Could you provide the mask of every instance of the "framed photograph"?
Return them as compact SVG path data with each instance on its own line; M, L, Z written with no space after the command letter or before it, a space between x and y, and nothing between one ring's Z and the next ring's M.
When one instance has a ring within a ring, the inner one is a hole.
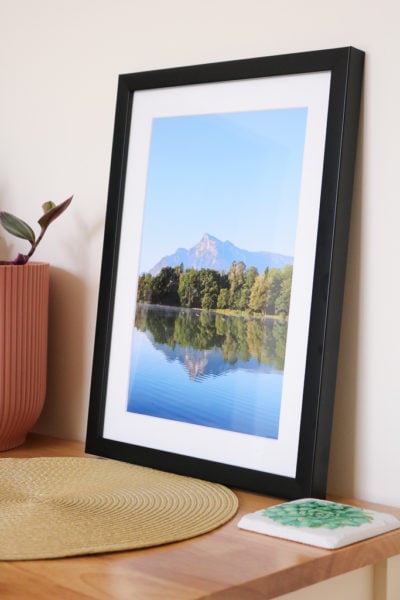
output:
M285 498L325 496L357 136L364 53L351 47L342 48L127 74L119 76L86 445L86 452Z

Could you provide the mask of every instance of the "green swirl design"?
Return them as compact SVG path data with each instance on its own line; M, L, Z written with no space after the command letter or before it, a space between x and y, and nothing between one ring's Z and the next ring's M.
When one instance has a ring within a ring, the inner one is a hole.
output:
M340 527L347 526L357 527L372 521L373 517L361 509L352 506L331 502L324 502L316 500L306 500L308 501L293 502L282 504L265 509L262 514L276 522L287 526L336 529Z

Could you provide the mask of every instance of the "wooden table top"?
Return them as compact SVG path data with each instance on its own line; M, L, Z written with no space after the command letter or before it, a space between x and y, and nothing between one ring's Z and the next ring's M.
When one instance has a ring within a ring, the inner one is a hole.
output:
M148 549L63 559L4 562L0 562L0 599L5 600L52 600L59 598L65 600L156 600L193 600L201 598L239 600L269 599L362 567L376 564L400 553L400 529L334 551L330 551L270 537L238 529L237 524L242 515L278 503L279 499L253 493L235 490L239 499L239 513L227 524L207 534L185 541ZM11 451L1 453L0 458L46 456L85 456L82 443L31 434L24 445ZM400 509L341 498L342 502L392 513L400 518Z

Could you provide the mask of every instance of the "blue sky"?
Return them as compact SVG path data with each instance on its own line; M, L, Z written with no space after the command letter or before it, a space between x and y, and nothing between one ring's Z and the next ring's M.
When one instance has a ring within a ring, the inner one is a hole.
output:
M241 248L257 251L261 250L293 255L295 238L307 115L307 108L288 109L159 118L153 120L142 236L142 245L139 272L148 271L164 256L173 253L179 247L190 248L200 240L204 233L210 233L223 241L228 240Z

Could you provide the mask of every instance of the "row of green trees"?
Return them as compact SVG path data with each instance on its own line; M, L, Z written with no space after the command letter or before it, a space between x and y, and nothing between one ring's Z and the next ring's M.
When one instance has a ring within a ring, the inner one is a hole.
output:
M212 269L184 269L182 265L174 267L164 267L155 277L146 272L139 277L138 288L138 302L142 303L212 310L218 309L245 312L256 315L264 315L287 317L289 312L290 295L292 278L292 265L286 265L283 269L273 268L267 268L261 275L254 266L248 267L241 261L231 263L229 273L221 273Z

